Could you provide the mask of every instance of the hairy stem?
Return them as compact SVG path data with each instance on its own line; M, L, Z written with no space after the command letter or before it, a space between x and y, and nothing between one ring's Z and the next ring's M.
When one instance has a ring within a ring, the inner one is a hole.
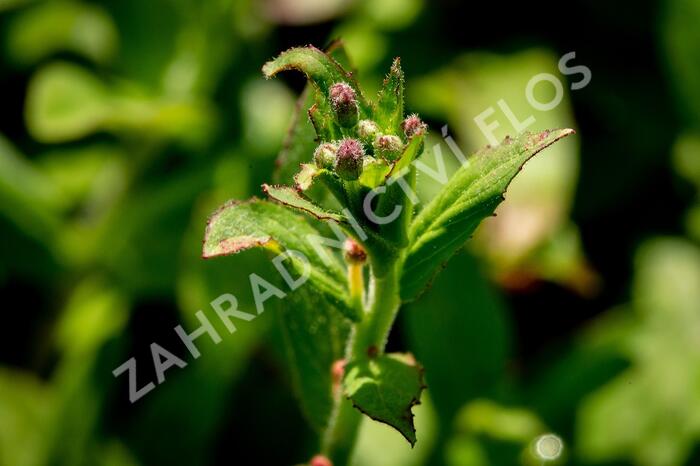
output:
M369 300L369 308L366 312L362 321L355 326L346 354L346 361L356 361L373 357L384 352L389 332L394 321L400 305L398 282L397 263L392 263L389 268L389 272L379 278L372 274L370 281ZM347 466L349 462L357 437L362 415L339 390L333 415L323 440L323 453L331 459L334 466Z

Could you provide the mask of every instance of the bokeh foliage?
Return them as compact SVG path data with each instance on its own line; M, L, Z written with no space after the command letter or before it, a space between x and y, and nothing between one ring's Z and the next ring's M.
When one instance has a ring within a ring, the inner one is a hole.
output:
M537 122L529 129L574 126L580 133L527 165L496 216L485 223L420 301L407 305L389 348L413 353L425 365L429 390L415 417L420 440L412 451L396 432L371 421L364 422L355 459L357 466L427 465L464 466L533 464L531 442L541 433L554 432L564 440L566 465L682 466L700 462L700 359L698 350L700 309L700 76L699 1L693 0L634 2L575 2L568 6L579 20L558 18L531 25L526 4L507 11L495 4L483 16L502 20L496 33L466 3L395 0L149 0L0 0L0 282L5 320L0 352L0 466L70 466L205 465L246 463L291 464L307 461L317 449L315 435L293 395L293 386L315 383L289 373L280 319L294 318L294 303L280 302L230 336L208 304L223 292L235 294L243 311L255 312L247 274L252 271L271 279L277 274L264 253L250 251L228 261L200 260L201 238L207 214L228 199L261 195L260 184L271 179L301 87L300 81L264 81L259 67L282 49L311 42L321 47L340 36L362 87L376 92L394 56L401 56L406 75L407 107L426 115L431 127L425 160L440 146L451 174L458 167L441 135L443 125L466 154L486 143L472 119L502 98L521 119L532 113ZM154 340L187 361L187 367L166 372L167 382L131 406L125 377L113 378L112 370L132 355L138 359L140 386L155 379L148 347ZM545 72L559 77L566 91L562 104L547 113L530 108L522 92L532 75ZM171 329L178 323L193 331L201 309L225 336L219 346L200 338L201 359L191 359ZM584 90L570 91L572 79L556 70L559 56L575 49L576 63L590 67L594 78ZM498 137L515 132L501 114ZM419 193L425 202L436 193L428 186ZM286 155L305 160L311 152ZM643 54L625 47L637 43Z

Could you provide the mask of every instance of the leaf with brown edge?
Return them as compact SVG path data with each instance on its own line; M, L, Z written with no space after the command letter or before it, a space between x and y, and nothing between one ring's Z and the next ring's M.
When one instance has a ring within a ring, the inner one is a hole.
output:
M258 199L243 202L229 202L214 213L208 222L203 249L203 258L211 258L235 254L250 248L263 247L276 253L291 251L300 253L303 257L292 256L286 259L299 276L308 273L308 282L301 286L311 286L332 305L348 318L352 320L358 320L357 312L348 302L347 281L344 267L340 259L329 250L322 256L317 248L323 247L313 241L321 234L312 226L306 218L281 205Z
M333 212L323 208L304 196L297 189L287 186L277 186L262 184L263 191L273 200L288 207L299 210L311 215L320 220L332 220L341 223L347 223L347 218L342 214L338 212Z
M505 199L504 194L510 183L531 157L555 142L575 132L571 129L558 129L532 133L526 132L515 138L507 138L497 146L484 148L471 157L453 176L433 200L428 203L413 220L409 234L409 246L401 277L401 298L405 301L413 300L425 289L437 271L464 243L484 219L492 215L499 204Z
M362 360L351 362L346 365L343 384L345 396L350 399L356 408L372 419L386 424L398 430L413 447L416 441L416 434L413 418L412 407L420 403L420 396L425 386L422 367L416 363L412 355L393 353Z

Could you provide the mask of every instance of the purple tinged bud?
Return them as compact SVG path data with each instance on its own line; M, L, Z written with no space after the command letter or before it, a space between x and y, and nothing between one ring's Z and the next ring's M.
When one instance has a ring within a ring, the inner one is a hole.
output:
M419 118L417 114L413 114L408 117L402 122L402 128L406 136L410 138L416 135L420 135L424 134L427 130L427 125Z
M314 152L314 161L317 167L327 169L332 169L335 162L338 148L335 144L331 143L323 143L318 146Z
M332 107L340 125L344 127L352 127L357 123L358 117L358 107L356 94L353 88L347 84L341 82L332 85L329 91L329 95Z
M403 148L403 143L399 137L394 135L381 135L376 138L373 145L376 154L386 159L391 160L395 159L400 153Z
M362 171L363 165L364 149L361 143L355 139L344 139L340 144L336 155L335 166L335 171L341 179L350 181L358 179Z

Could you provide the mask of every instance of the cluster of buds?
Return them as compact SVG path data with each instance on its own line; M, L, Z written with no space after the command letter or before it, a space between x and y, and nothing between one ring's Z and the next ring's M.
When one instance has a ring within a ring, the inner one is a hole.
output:
M313 156L315 164L320 168L332 170L342 179L348 181L353 181L358 179L362 173L363 167L377 160L366 153L366 148L376 156L388 160L394 160L399 157L405 145L402 138L393 134L383 134L378 124L370 119L359 120L359 110L356 92L348 83L339 82L332 85L329 90L329 97L334 114L339 124L344 128L353 129L356 138L351 137L333 142L323 142L316 149ZM406 139L425 134L427 127L417 115L413 114L405 119L401 125Z

